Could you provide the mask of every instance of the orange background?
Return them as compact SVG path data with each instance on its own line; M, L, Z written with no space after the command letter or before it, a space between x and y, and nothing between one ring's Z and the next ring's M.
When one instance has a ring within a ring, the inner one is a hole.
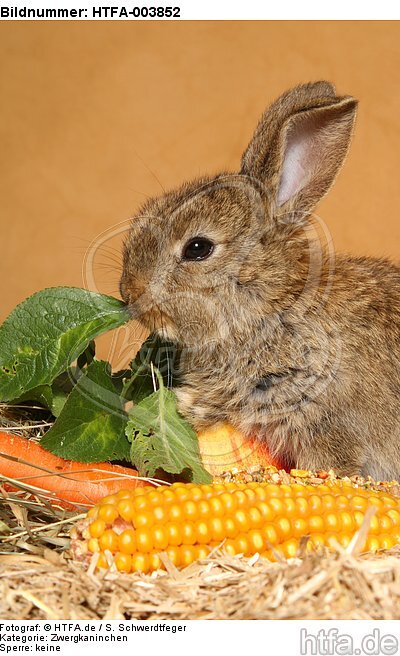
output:
M400 225L397 213L400 196L400 96L397 85L400 66L400 23L389 22L3 22L0 26L0 187L2 242L1 273L2 282L1 320L27 295L46 286L84 285L82 270L85 249L102 233L128 218L146 197L198 174L237 168L241 154L264 107L285 89L300 82L325 78L335 83L339 93L351 93L361 100L352 151L334 189L317 210L328 225L336 248L354 253L398 256ZM118 295L118 254L121 235L116 235L95 254L94 284L103 292ZM103 339L103 352L109 342Z

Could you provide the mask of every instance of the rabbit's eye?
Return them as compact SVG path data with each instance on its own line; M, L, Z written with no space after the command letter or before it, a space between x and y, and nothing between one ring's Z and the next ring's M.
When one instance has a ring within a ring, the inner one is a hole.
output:
M195 237L188 241L184 247L182 256L184 260L190 260L188 261L198 260L202 260L208 258L212 253L214 249L214 243L208 239L201 237Z

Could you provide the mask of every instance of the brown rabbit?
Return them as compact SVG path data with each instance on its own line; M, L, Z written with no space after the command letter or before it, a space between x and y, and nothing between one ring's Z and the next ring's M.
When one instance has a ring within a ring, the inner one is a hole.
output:
M383 259L335 257L321 244L316 218L310 213L332 184L348 150L357 108L357 100L348 96L338 97L328 81L300 85L284 94L265 112L244 155L240 172L201 178L146 203L134 220L125 244L121 292L133 315L150 329L177 343L182 349L179 373L183 384L176 389L181 413L198 429L226 420L247 434L254 434L289 465L307 469L334 468L338 474L369 474L382 479L400 476L400 268Z

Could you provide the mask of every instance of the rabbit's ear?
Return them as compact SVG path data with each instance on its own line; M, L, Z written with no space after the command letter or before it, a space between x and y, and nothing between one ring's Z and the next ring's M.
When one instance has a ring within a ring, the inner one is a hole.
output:
M281 96L264 114L248 147L243 156L241 173L255 178L265 186L276 214L294 211L299 218L311 212L319 200L330 188L342 164L348 149L356 113L357 101L351 97L336 97L333 86L326 82L318 82L313 84L301 85Z

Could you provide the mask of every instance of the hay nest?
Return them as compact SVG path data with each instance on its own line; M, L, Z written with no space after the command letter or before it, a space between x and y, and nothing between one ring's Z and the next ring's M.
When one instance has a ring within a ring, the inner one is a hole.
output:
M400 546L378 554L358 554L363 538L363 527L346 550L338 546L336 552L325 549L306 554L305 543L300 545L298 557L273 563L257 556L250 558L226 556L222 548L211 553L209 557L180 571L167 561L167 570L147 575L95 571L93 560L88 566L73 560L69 549L71 528L82 518L84 509L67 510L25 483L10 492L9 479L0 476L0 618L5 619L65 619L76 620L99 619L166 619L175 620L200 619L400 619ZM224 480L268 480L272 482L290 482L294 480L317 485L335 477L333 472L295 472L291 475L269 468L226 474ZM381 483L354 477L353 485L385 490L400 496L398 482Z
M4 619L68 619L75 620L98 619L167 619L171 620L204 619L390 619L400 618L400 552L397 548L378 556L355 557L350 554L320 552L274 564L257 557L247 559L216 554L181 571L157 572L151 575L106 573L96 574L48 549L40 555L32 553L1 555L0 560L0 616Z

